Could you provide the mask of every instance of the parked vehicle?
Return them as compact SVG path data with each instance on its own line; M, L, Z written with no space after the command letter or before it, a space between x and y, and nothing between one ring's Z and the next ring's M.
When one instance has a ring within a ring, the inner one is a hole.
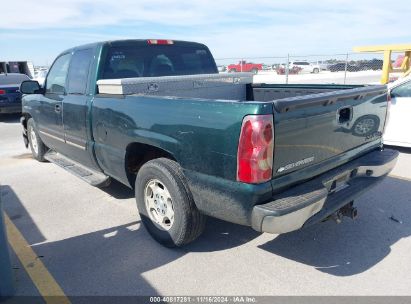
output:
M320 70L324 71L329 70L329 66L332 65L326 61L322 62L319 62L318 64L320 68Z
M383 66L383 60L375 59L374 59L367 61L363 61L357 64L358 69L362 71L365 70L381 70Z
M299 74L301 71L303 69L297 66L292 66L291 68L290 66L288 73L291 74ZM282 75L286 74L286 67L283 65L281 65L277 67L276 71L278 75Z
M356 217L357 212L353 204L354 199L383 180L396 164L398 152L382 148L381 136L388 108L386 86L252 84L252 74L219 75L214 59L206 46L197 43L166 40L126 40L95 43L70 49L58 55L48 74L43 88L35 81L24 81L20 89L24 93L22 122L24 143L31 148L33 157L40 161L50 160L96 186L107 186L112 177L134 189L141 221L155 240L166 246L181 246L195 240L203 231L207 215L235 223L250 226L258 231L278 234L293 231L332 218L340 221L342 216ZM379 117L373 135L354 135L349 132L342 132L337 129L350 122L357 111Z
M342 63L337 63L329 66L328 69L332 72L345 71L346 67L348 72L355 72L360 71L360 68L358 66L350 64Z
M227 70L230 72L251 72L255 74L259 73L257 72L261 70L262 70L262 64L257 64L244 61L239 61L239 63L237 64L231 64L227 66Z
M410 118L411 114L411 77L410 76L398 80L389 85L391 101L390 108L390 114L385 131L384 138L384 143L390 145L407 147L411 147L411 134L409 130L411 129L411 122Z
M262 70L267 71L272 70L272 65L270 64L262 64Z
M405 57L404 55L398 55L396 59L393 63L393 65L392 63L393 68L399 68L401 67Z
M220 65L218 66L217 67L219 72L226 72L227 71L227 67L224 65Z
M0 74L0 113L21 113L22 109L21 100L21 94L19 88L22 82L31 79L27 75L23 74L15 73L9 73L7 74Z
M24 74L28 76L30 78L32 78L34 74L34 67L32 62L28 61L2 61L4 62L0 62L0 74L5 73L15 73Z
M306 61L292 61L294 62L290 62L290 70L293 70L294 66L295 67L301 68L300 69L299 73L312 73L316 74L320 72L320 66L317 64L313 64Z

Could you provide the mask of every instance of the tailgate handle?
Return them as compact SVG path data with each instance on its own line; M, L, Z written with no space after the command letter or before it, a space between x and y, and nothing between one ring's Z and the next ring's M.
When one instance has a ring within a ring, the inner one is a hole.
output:
M353 114L352 107L345 107L338 110L338 114L337 117L338 121L340 124L348 122L352 119Z

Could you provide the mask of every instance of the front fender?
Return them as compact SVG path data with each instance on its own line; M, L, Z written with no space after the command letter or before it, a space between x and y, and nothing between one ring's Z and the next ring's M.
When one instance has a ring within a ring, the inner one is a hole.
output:
M29 144L28 140L27 129L27 120L26 116L23 115L20 119L20 122L22 126L22 134L25 147L28 148L28 144Z

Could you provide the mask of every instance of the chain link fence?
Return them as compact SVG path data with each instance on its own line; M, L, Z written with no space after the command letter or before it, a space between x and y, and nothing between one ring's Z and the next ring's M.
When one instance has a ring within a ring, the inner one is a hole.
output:
M219 58L215 59L220 73L251 72L255 74L254 79L254 83L261 83L296 84L300 83L321 84L375 84L379 83L381 77L383 64L383 55L379 53L348 53L344 54L318 55L291 55L267 57ZM393 67L401 67L401 54L392 53L392 63ZM394 74L392 78L394 80L397 76Z

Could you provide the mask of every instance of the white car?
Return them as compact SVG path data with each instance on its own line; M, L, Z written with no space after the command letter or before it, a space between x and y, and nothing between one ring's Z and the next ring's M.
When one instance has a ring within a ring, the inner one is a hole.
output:
M388 122L383 136L384 144L396 146L411 147L411 131L410 133L411 125L411 76L409 76L398 80L389 85L389 91L391 98L391 104Z
M319 65L310 63L306 61L292 61L294 62L290 62L290 70L295 66L301 69L299 73L315 73L315 74L319 73L321 69Z

